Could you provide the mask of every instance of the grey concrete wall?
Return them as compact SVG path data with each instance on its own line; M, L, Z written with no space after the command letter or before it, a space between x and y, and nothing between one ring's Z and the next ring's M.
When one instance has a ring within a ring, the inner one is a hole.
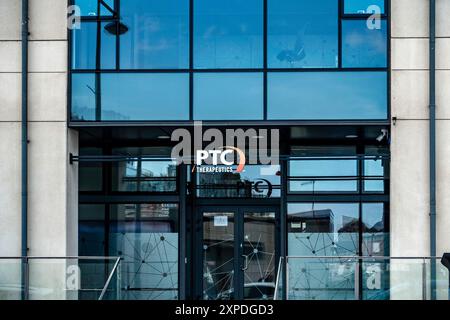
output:
M429 255L429 131L429 83L429 0L392 0L392 115L399 119L392 127L391 213L391 256ZM436 45L437 89L437 221L438 255L450 250L450 164L448 160L450 153L450 144L448 140L450 136L450 48L450 2L446 0L437 0L437 41Z
M77 133L67 128L67 52L68 48L66 20L67 12L67 0L32 0L29 9L30 13L29 74L29 198L29 256L56 256L77 255L77 181L76 166L69 165L69 152L77 153L78 145ZM0 256L20 256L21 223L20 154L21 140L21 41L21 0L0 0L0 79Z

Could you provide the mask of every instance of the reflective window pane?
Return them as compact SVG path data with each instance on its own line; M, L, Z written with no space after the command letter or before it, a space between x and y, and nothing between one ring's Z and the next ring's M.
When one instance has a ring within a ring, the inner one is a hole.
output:
M343 300L354 299L354 275L355 267L354 263L340 259L329 259L338 256L357 256L359 251L359 203L288 203L287 227L288 231L288 255L302 257L313 256L330 257L325 259L295 259L289 260L289 277L288 290L289 299L316 300Z
M388 180L384 180L384 177L389 177L388 166L389 160L385 158L389 155L389 149L382 147L366 147L365 154L371 158L364 160L364 175L365 179L364 184L364 192L383 192L385 189L385 184L389 183Z
M112 151L113 155L140 157L155 157L155 160L145 161L137 161L117 162L112 165L112 191L133 192L175 192L177 188L177 168L176 163L170 160L170 148L149 147L141 148L114 148Z
M300 73L268 73L268 119L273 120L293 119L316 120L361 119L387 119L387 77L385 72L304 72Z
M385 14L385 1L383 0L344 0L344 12L347 14L367 14L374 13L374 9L370 7L372 6L376 6L380 9L375 12L383 14L384 12Z
M389 233L387 222L385 219L385 209L383 203L364 203L362 206L362 210L363 244L362 251L364 256L388 256L389 249L388 236L388 231Z
M267 198L280 197L280 167L278 166L246 165L244 171L240 173L215 173L197 172L197 196L205 198L216 198L214 197L225 198L239 197L248 198Z
M80 29L74 29L72 35L73 36L72 43L72 69L96 69L97 39L97 23L93 22L87 22L85 23L81 23ZM105 69L113 69L116 65L116 37L108 32L105 28L108 23L101 23L100 44L100 68Z
M72 76L72 88L71 93L72 97L71 104L71 120L76 121L91 121L95 120L96 116L95 103L95 78L94 74L80 73L81 74L73 73Z
M260 68L263 64L263 1L259 0L196 0L194 7L194 56L196 68Z
M98 0L74 0L74 4L79 6L81 10L81 15L84 16L96 16L97 14L98 4ZM100 7L100 14L103 16L108 16L112 15L110 11L105 7L102 4ZM112 9L114 9L114 0L104 0L105 3Z
M359 224L359 204L355 203L288 203L288 253L292 256L346 256L357 255L359 250L358 240Z
M188 68L189 52L188 46L189 42L189 0L148 0L144 1L138 0L121 1L121 12L122 22L129 30L120 37L120 63L122 69L133 69Z
M334 0L310 1L312 0L268 0L268 66L272 68L334 68L338 66L338 1Z
M101 75L100 83L101 97L101 120L107 121L146 120L186 120L189 116L189 82L187 74L159 74L107 73ZM72 80L72 120L95 120L95 101L96 83L94 75L80 74L74 74Z
M366 20L347 20L342 22L342 63L343 67L354 67L358 68L369 67L387 67L387 41L386 20L381 20L381 29L369 29Z
M263 119L263 76L259 73L202 73L194 75L194 119L199 120L258 120Z
M109 252L111 256L122 256L121 269L122 287L121 298L127 300L155 300L159 299L168 300L178 299L178 247L179 241L178 204L162 204L119 204L110 206Z
M339 160L335 159L329 160L325 159L315 160L301 159L303 160L291 160L289 163L289 175L291 179L289 186L289 191L294 192L342 192L357 191L357 180L339 179L339 177L353 177L357 176L357 160Z

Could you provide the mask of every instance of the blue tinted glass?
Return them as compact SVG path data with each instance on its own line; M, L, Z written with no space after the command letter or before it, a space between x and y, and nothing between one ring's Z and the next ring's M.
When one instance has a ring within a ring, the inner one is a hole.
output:
M380 29L369 29L366 20L348 20L342 22L342 61L343 67L387 67L387 43L386 20L381 21Z
M385 5L385 1L383 0L345 0L344 3L344 12L348 14L360 14L375 13L379 13L383 14L385 11L384 9ZM377 12L374 12L375 8L369 7L371 6L376 6L380 9L375 10Z
M72 109L71 119L74 121L90 121L95 120L95 74L77 74L73 73L72 76L72 100L71 111Z
M253 119L257 120L263 118L263 78L261 73L203 73L201 74L196 74L194 78L194 118L197 120L234 120Z
M75 5L77 5L80 7L82 16L96 16L97 14L97 10L98 0L75 0ZM101 15L104 16L108 16L112 15L111 12L102 5L101 4L100 11ZM112 9L114 9L114 0L104 0L105 3Z
M148 0L144 1L138 0L121 1L121 10L122 22L129 30L121 36L120 61L122 69L146 69L177 68L188 68L189 45L189 0Z
M289 162L289 177L296 177L305 179L303 180L292 180L289 184L289 190L292 192L320 192L327 191L331 192L344 191L357 191L357 180L351 180L340 179L333 178L340 176L353 177L357 176L357 160L344 160L324 159L322 160L293 160ZM326 181L326 177L330 177L330 179ZM306 178L311 178L311 180L307 180Z
M304 0L268 0L268 66L274 68L324 68L326 67L333 68L338 66L338 0L324 0L320 1Z
M187 74L102 74L102 120L186 120L189 116L189 83Z
M97 23L93 22L86 23L82 23L80 29L74 29L73 34L72 47L73 45L72 56L72 65L73 69L96 69L96 65ZM100 40L101 58L101 63L100 67L103 69L110 69L115 68L116 60L116 37L108 32L104 27L109 23L102 23L101 26Z
M303 72L301 73L269 73L268 78L268 118L272 120L292 119L315 120L352 119L387 119L387 77L385 72Z
M263 66L263 0L196 0L194 8L194 31L194 56L196 68L258 68Z
M189 88L188 75L184 74L133 74L129 73L121 74L112 73L101 75L101 120L107 121L148 120L187 120L189 116ZM91 74L74 74L72 80L72 120L95 120L95 76Z

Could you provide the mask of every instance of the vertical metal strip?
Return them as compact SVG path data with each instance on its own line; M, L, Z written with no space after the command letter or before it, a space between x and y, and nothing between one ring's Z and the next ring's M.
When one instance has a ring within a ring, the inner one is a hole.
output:
M429 159L430 163L429 167L430 181L430 257L436 257L436 104L435 95L436 91L435 84L435 27L436 5L435 0L430 0L430 9L429 24L430 33L429 46L429 73L430 77L429 80L429 97L430 101L429 110L429 136L430 150ZM430 274L432 280L436 278L436 264L434 259L431 259L431 266ZM436 285L434 281L431 281L431 299L436 300L436 294L435 289Z

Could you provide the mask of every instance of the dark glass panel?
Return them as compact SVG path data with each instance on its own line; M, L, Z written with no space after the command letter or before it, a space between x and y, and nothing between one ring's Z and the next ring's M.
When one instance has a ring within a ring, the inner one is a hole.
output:
M170 160L170 148L145 147L147 148L119 148L113 149L113 155L133 156L158 157L150 161L138 161L118 162L113 164L112 171L112 191L139 192L175 192L177 187L176 183L177 171L176 163ZM167 157L167 160L162 158Z
M379 8L379 13L383 14L384 12L385 14L385 1L383 0L344 0L344 12L347 14L369 14L373 13L373 10L369 10L370 5L371 6L378 6Z
M387 67L387 39L386 22L385 20L381 21L381 29L369 29L366 20L347 20L342 22L342 63L343 67L365 68Z
M233 299L235 294L234 285L234 254L235 236L234 232L235 214L232 212L203 212L203 236L202 251L203 261L203 300L228 300Z
M338 0L330 0L314 1L308 0L268 0L268 66L272 68L336 68L338 64Z
M120 37L120 61L121 69L138 69L187 68L189 60L189 0L148 0L144 1L140 0L128 0L121 2L121 14L122 22L129 30Z
M80 204L78 216L79 221L78 229L79 227L79 256L104 256L106 252L105 249L106 242L105 241L105 205L101 204Z
M196 0L194 7L194 46L195 68L260 68L263 64L263 0Z
M79 191L102 191L103 181L103 162L79 162ZM102 155L102 151L101 148L80 148L80 156L95 156Z
M296 119L309 120L367 119L387 119L387 76L385 72L306 72L292 73L268 73L268 119L273 120Z
M197 196L205 198L224 198L231 197L254 198L267 198L280 197L280 170L279 166L246 165L245 170L241 173L211 173L197 172Z
M194 119L199 120L263 120L263 77L261 73L200 73L194 75Z

